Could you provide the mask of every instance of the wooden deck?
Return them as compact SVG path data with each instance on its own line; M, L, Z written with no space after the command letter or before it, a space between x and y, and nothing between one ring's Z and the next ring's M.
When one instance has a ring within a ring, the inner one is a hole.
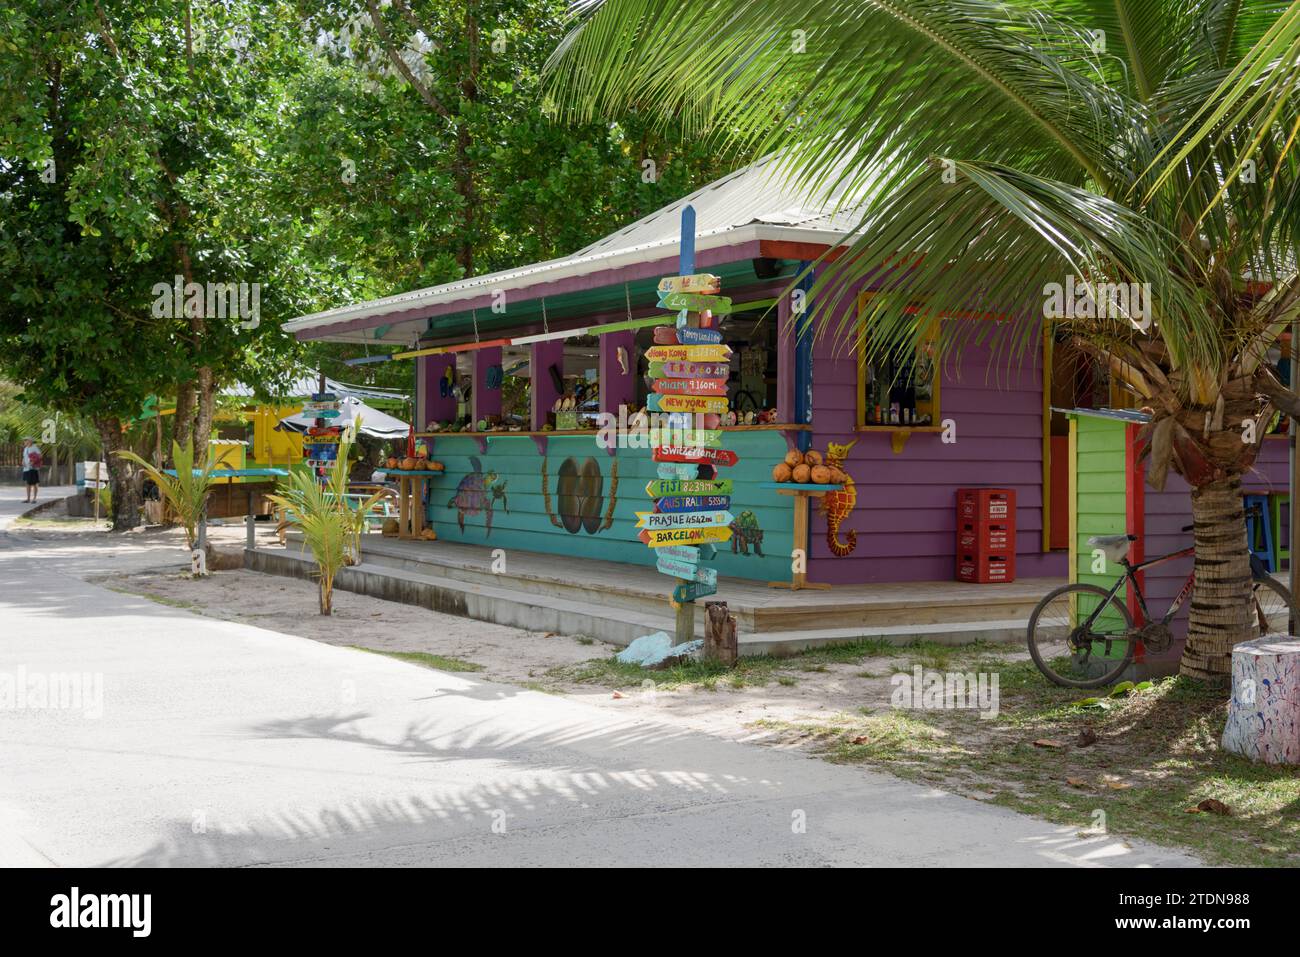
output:
M717 595L708 599L726 601L746 634L903 626L1025 621L1038 599L1064 580L1044 578L1018 580L1012 583L979 585L954 581L849 585L822 590L791 590L768 587L765 583L732 578L719 578ZM666 597L675 581L651 568L583 558L503 549L504 570L494 574L492 548L449 542L400 541L371 534L362 539L362 567L395 567L414 573L629 610L666 616L672 614ZM704 599L696 603L703 612Z

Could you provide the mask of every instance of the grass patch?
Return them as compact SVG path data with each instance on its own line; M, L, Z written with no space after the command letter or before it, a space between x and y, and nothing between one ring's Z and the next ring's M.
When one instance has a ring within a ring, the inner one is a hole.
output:
M965 660L948 658L951 670L997 673L999 684L999 715L986 721L974 710L888 710L841 716L830 722L805 725L765 721L755 723L803 741L813 751L833 763L872 763L907 779L952 789L1086 832L1094 827L1095 812L1103 811L1108 832L1189 849L1213 864L1300 866L1300 768L1258 765L1218 749L1226 713L1225 692L1182 678L1159 679L1149 691L1107 700L1105 709L1079 707L1080 699L1105 693L1052 686L1029 661L1007 661L979 651ZM1186 812L1207 797L1230 806L1231 816ZM1035 742L1052 741L1055 746L1035 746Z
M396 651L368 648L360 646L350 646L357 650L385 656L429 668L450 672L478 672L484 670L484 666L467 660L423 652Z
M988 655L996 646L983 643L961 646L951 646L928 642L919 642L904 646L894 645L882 639L872 638L815 648L792 655L780 657L768 655L742 657L733 670L714 663L695 661L675 664L663 669L646 669L634 664L623 664L613 657L551 668L545 675L548 679L583 684L597 684L616 688L637 685L649 677L661 690L694 685L714 690L720 677L726 676L732 688L760 686L776 681L784 685L787 672L821 673L829 670L828 665L857 664L872 658L921 656L927 661L949 661L962 653ZM911 660L905 670L911 670Z
M156 594L150 592L134 590L122 587L109 585L105 587L114 592L142 598L161 605L177 609L193 611L201 613L205 610L203 606L197 603Z

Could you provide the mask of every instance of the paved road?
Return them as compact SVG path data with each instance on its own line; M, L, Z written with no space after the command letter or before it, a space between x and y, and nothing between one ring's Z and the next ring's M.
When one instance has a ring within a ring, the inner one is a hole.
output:
M1197 863L1182 854L1095 837L857 768L838 767L799 755L628 719L566 699L419 668L378 656L195 615L92 585L81 578L104 564L106 550L31 541L0 530L0 677L88 674L80 707L0 707L0 863L42 865L548 865L1181 865ZM0 488L0 527L14 512L22 491ZM121 546L113 554L142 561L133 547Z

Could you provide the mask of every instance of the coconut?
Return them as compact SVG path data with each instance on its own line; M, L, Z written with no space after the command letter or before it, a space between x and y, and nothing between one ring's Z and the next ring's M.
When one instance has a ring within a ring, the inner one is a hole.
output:
M400 528L398 520L394 518L388 518L383 523L381 529L382 535L388 537L394 537L399 534Z
M811 467L805 464L799 464L793 468L793 480L797 483L805 484L809 482L811 475Z
M784 461L791 469L803 464L803 454L793 449L786 454Z
M416 470L419 464L417 459L413 457L407 457L402 460L400 467L403 471L412 471Z
M823 465L811 466L810 475L813 482L817 484L830 484L832 477L832 473L830 469Z
M773 468L772 477L775 482L789 482L792 476L792 470L790 466L783 462L778 464Z
M804 455L804 462L810 466L814 467L823 465L824 461L821 453L814 450L808 450Z

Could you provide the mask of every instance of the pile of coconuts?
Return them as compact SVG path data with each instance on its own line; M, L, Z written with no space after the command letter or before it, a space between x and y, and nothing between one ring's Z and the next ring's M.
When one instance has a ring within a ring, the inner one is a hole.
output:
M777 482L791 482L799 484L845 484L848 479L847 473L839 467L825 464L823 454L815 450L804 452L793 450L786 454L784 461L773 467L772 479Z

